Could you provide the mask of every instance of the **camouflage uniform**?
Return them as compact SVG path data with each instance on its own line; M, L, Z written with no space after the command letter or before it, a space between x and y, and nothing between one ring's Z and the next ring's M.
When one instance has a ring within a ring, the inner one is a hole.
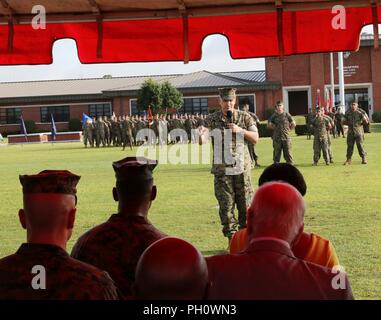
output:
M244 142L243 149L240 154L239 147L236 143L236 134L233 134L229 153L232 157L234 162L243 161L243 168L242 172L232 175L227 175L227 169L233 167L223 156L221 163L215 163L217 150L218 146L213 138L212 139L214 154L212 170L211 171L214 175L214 184L215 196L219 204L219 213L224 236L231 238L237 227L237 223L234 216L234 205L237 204L238 214L238 224L240 229L246 227L246 210L250 203L253 195L253 191L251 181L251 166L252 162L250 157L246 139ZM221 131L222 137L222 146L221 155L225 154L224 149L225 129L228 123L227 117L223 115L222 111L217 111L206 118L204 122L206 127L212 130L216 129ZM234 109L233 116L233 123L244 129L257 132L257 129L253 118L248 113Z
M140 130L141 130L146 128L146 122L141 118L140 117L137 121L136 128L136 134L138 134ZM137 145L140 145L144 143L144 141L136 141Z
M96 132L95 130L96 136L96 147L99 147L102 142L103 147L107 146L106 145L105 140L105 124L102 119L101 116L96 123L95 128L96 126Z
M132 295L131 286L135 278L135 270L139 257L148 246L154 242L166 236L152 225L145 217L138 216L124 217L114 213L107 222L97 226L80 237L73 248L71 255L72 257L90 264L107 271L114 280L118 288L124 297Z
M338 111L335 114L335 121L337 133L337 134L339 138L341 133L342 135L343 139L345 137L344 132L343 126L342 124L344 115Z
M332 144L330 134L330 130L327 130L327 134L328 148L329 161L330 163L334 163L333 159ZM328 115L323 116L328 120L330 128L334 128L335 124L333 119Z
M110 146L111 142L111 125L110 121L107 120L107 117L105 117L103 121L104 121L105 137L105 141L107 146Z
M132 145L132 132L131 123L129 119L124 118L121 122L120 124L121 132L121 138L123 150L125 150L126 145L128 144Z
M294 121L290 114L286 112L280 113L282 114L275 113L271 116L268 122L273 124L275 126L272 138L273 140L273 159L274 163L279 163L280 161L282 151L283 149L283 155L287 163L292 164L293 162L292 153L291 155L292 148L290 134L290 125Z
M334 120L335 116L335 113L331 111L332 112L328 112L327 115L332 120L331 125L332 123L331 129L332 130L330 130L333 136L333 138L336 138L337 131L336 128L336 124Z
M315 165L317 164L321 156L321 152L323 153L323 157L327 165L328 165L330 161L328 141L329 132L328 129L330 126L330 122L328 118L324 116L315 116L311 123L314 132L314 136L313 149L314 153L313 160Z
M192 122L191 116L187 115L189 116L186 116L186 118L184 122L184 127L187 133L188 138L188 142L191 143L192 141L192 135L191 137L193 127Z
M354 144L356 143L359 154L363 161L365 160L367 154L364 148L364 136L363 123L366 119L366 116L359 110L354 111L350 110L345 113L343 123L348 125L347 142L347 160L351 160L353 154Z
M113 119L111 123L111 134L112 142L113 146L120 146L121 144L121 134L120 125L118 121L118 119Z
M54 245L45 244L23 243L15 254L6 257L0 260L0 300L6 299L37 300L118 300L118 293L113 281L108 274L90 265L71 258L62 248ZM38 275L32 272L32 268L37 265L45 267L46 273L46 289L33 289L32 284L32 279Z
M253 143L249 142L248 143L248 148L250 156L252 161L254 161L256 166L259 166L258 161L258 156L255 151L255 146ZM255 113L251 112L248 111L248 112L253 118L258 129L260 122L260 121L258 117Z
M93 124L90 122L89 122L83 125L83 138L85 147L87 148L87 143L93 147Z

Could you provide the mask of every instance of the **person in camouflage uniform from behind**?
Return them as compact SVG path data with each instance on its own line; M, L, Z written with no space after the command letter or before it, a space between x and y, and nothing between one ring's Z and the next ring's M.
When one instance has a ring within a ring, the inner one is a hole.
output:
M84 124L83 125L83 137L85 148L87 148L87 144L89 143L89 145L93 147L94 146L93 141L93 125L90 119L87 119L86 123Z
M111 120L111 142L113 146L119 146L119 142L118 137L119 127L118 118L115 116L113 116Z
M131 122L129 119L129 117L124 115L120 124L121 132L121 138L123 150L124 151L126 146L129 145L132 149L132 131Z
M292 149L291 139L290 134L290 130L295 128L296 124L290 114L284 111L284 106L282 101L278 101L276 105L274 114L269 118L268 123L269 128L274 130L272 138L273 142L273 159L274 163L279 163L283 150L283 155L287 163L293 164Z
M333 164L334 163L333 158L332 143L330 133L335 125L334 121L330 116L329 114L324 114L324 117L328 120L329 124L330 130L327 130L327 134L328 148L329 162ZM323 111L324 113L324 108Z
M104 124L105 132L105 142L107 146L110 146L111 142L111 122L107 119L107 115L106 117L105 115L103 120L105 125Z
M102 118L102 116L100 116L99 115L98 120L95 125L96 129L95 134L96 132L96 147L100 147L100 145L101 143L104 148L106 146L105 135L105 124Z
M191 137L193 127L192 122L191 115L185 114L184 125L184 127L186 131L188 139L187 143L192 143L192 135Z
M362 159L362 164L367 164L366 153L364 146L364 135L363 124L369 122L368 118L363 112L359 111L358 103L354 101L351 105L351 109L346 112L343 120L343 124L348 125L347 142L347 156L346 154L347 159L344 165L351 164L351 160L353 153L355 142L357 147L359 154Z
M96 122L96 117L93 117L92 120L92 133L93 141L92 139L93 144L92 142L92 146L93 148L96 144L96 126L97 120Z
M157 166L157 161L147 159L143 157L128 157L113 163L116 179L116 185L113 189L114 200L118 202L118 213L114 214L105 222L91 229L79 238L71 253L72 257L96 266L108 272L125 298L132 295L131 287L134 281L136 265L140 256L147 247L154 242L166 236L149 222L147 215L152 202L156 197L156 187L153 182L152 170Z
M337 132L337 136L340 137L340 133L344 139L345 137L344 130L342 122L343 122L344 114L340 112L342 111L338 107L335 113L335 117L334 118Z
M331 128L331 121L324 114L323 108L319 108L314 118L311 123L311 127L312 127L314 134L313 149L314 153L313 158L313 165L317 165L319 160L322 152L326 165L329 165L330 161L329 150L328 152L329 147L328 142L329 131Z
M258 139L258 131L253 118L246 112L234 109L236 99L235 88L224 88L220 90L220 110L210 115L205 119L204 126L198 127L199 144L206 143L209 133L208 129L214 131L221 133L222 142L214 137L212 138L213 152L214 155L211 173L214 174L214 186L215 196L219 204L219 212L223 235L230 241L232 236L237 229L237 222L234 216L234 207L236 204L238 211L238 229L246 227L246 210L250 203L253 193L251 181L251 168L252 162L248 150L247 142L251 141L255 143ZM232 116L230 121L228 115L230 111ZM239 141L237 135L241 135ZM231 133L231 142L229 137Z
M335 118L335 107L333 107L332 110L331 110L326 113L327 117L328 115L332 121L331 123L332 125L332 129L331 127L330 133L332 134L333 138L336 138L337 134L336 124L334 120Z
M66 251L67 242L71 236L76 214L76 186L80 177L68 171L46 170L36 175L20 175L20 181L23 187L23 209L19 209L19 219L22 226L27 232L27 243L22 244L16 253L0 259L0 300L8 299L15 300L89 300L118 299L118 293L113 281L106 272L100 270L95 267L71 258Z
M255 167L260 167L259 163L258 162L258 156L255 151L255 146L253 143L249 142L248 143L248 147L251 159L254 161L255 165ZM244 111L251 115L254 120L257 127L259 129L260 121L258 117L255 113L249 111L249 103L248 105L247 103L243 105L243 111Z

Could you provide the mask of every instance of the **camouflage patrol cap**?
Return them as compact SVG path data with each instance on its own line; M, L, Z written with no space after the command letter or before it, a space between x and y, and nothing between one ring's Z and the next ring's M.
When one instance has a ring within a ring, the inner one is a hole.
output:
M127 157L120 160L112 163L112 165L115 172L116 180L120 182L125 181L123 182L134 180L149 180L153 178L152 173L158 162L155 160L148 159L144 157Z
M236 96L236 88L220 88L219 90L219 94L222 100L234 100Z
M76 195L77 192L76 187L77 184L80 179L80 176L74 174L69 171L65 170L45 170L35 175L20 175L19 178L20 182L23 187L23 194L40 193L58 193Z

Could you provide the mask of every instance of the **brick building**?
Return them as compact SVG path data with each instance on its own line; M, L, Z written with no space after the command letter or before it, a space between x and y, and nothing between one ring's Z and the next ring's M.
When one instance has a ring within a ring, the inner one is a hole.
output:
M286 108L292 115L302 115L307 113L309 108L315 105L317 89L320 89L322 101L325 88L330 89L330 62L329 53L311 54L288 56L282 62L277 58L265 58L266 71L229 72L217 73L202 71L188 74L138 77L106 77L98 79L88 79L0 83L0 132L19 132L19 118L22 113L24 120L32 120L36 122L38 131L50 131L50 114L53 112L58 131L68 130L69 119L81 119L83 112L92 116L106 115L110 116L113 112L117 115L137 113L136 100L138 90L143 82L149 78L160 82L169 81L183 93L184 99L183 113L205 113L218 106L218 87L236 87L239 103L249 102L251 111L255 111L261 119L265 119L265 110L274 106L277 100L283 100ZM374 111L381 110L381 50L373 49L373 36L362 34L360 49L356 52L346 52L344 56L346 102L348 103L356 97L362 106L371 116ZM334 53L336 103L339 98L338 86L337 55Z
M203 71L188 74L141 77L120 77L116 78L108 77L96 79L15 82L11 83L0 83L0 132L19 132L19 119L21 114L25 120L34 120L38 131L49 131L51 118L49 114L53 113L58 131L68 130L69 119L82 119L83 112L91 116L124 115L138 114L136 104L138 91L144 81L151 78L159 82L169 81L183 93L184 99L184 104L180 112L185 113L200 113L207 114L209 110L218 107L218 88L225 87L237 87L238 104L249 103L251 110L256 112L263 117L265 106L273 104L274 99L273 93L281 88L279 81L266 81L265 71L214 73Z
M320 89L321 100L323 101L325 89L331 89L330 68L330 53L318 53L314 54L297 55L285 57L283 63L276 58L266 58L266 80L271 81L277 81L281 82L281 89L275 92L275 96L284 101L286 109L293 115L308 113L308 108L315 105L316 101L317 89ZM381 51L373 48L373 35L361 34L360 49L356 52L348 52L344 53L344 68L345 98L347 107L352 100L357 98L361 107L371 116L373 112L381 110ZM339 103L339 97L337 61L337 54L334 54L335 96L336 103Z

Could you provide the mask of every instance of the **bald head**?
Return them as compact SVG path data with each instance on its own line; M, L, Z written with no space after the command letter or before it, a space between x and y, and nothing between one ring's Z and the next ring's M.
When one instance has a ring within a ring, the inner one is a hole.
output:
M138 262L135 276L134 293L137 298L144 299L152 299L163 300L172 299L179 300L202 299L204 298L208 282L208 274L206 262L200 251L191 244L181 239L171 237L167 237L157 241L147 248L143 253Z
M249 233L251 237L274 237L285 240L291 244L303 230L303 224L305 208L304 201L299 191L289 184L278 182L270 182L263 185L256 192L251 205L248 211L248 227L251 229Z

